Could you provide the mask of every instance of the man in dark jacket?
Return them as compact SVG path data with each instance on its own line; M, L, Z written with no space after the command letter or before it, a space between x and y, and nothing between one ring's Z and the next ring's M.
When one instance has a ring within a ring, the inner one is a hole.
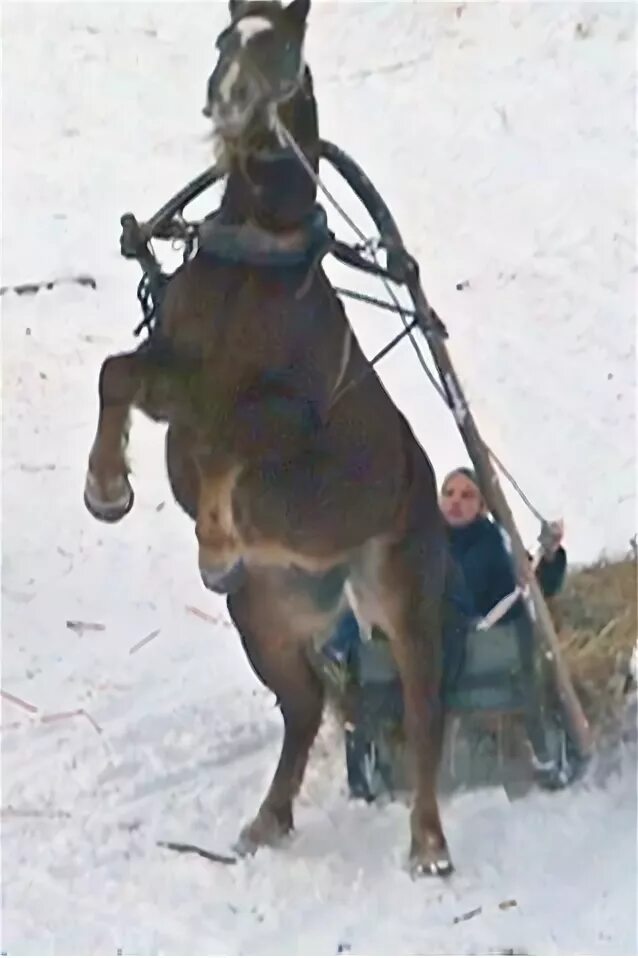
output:
M457 657L449 645L458 645L458 623L463 620L468 625L485 617L506 597L513 594L517 586L512 560L502 530L490 519L474 471L461 467L448 474L441 488L440 505L446 524L451 562L446 585L446 601L453 611L454 628L450 631L444 628L443 645L443 661L444 685L448 684L446 660L452 669ZM554 540L547 544L536 568L537 579L546 598L551 598L561 589L566 573L567 559L565 550L561 545L562 527L558 526ZM323 654L338 666L347 664L361 639L358 623L350 611L341 619L333 636L323 647ZM502 625L512 621L524 612L520 596L498 619Z
M517 591L517 584L511 557L503 532L490 518L474 472L466 468L457 468L445 478L441 490L440 507L446 523L451 561L446 582L443 623L441 695L444 703L448 692L453 691L463 672L467 634L470 628L490 613L506 598L505 611L497 613L498 624L508 624L524 614L523 601ZM362 641L358 624L353 614L349 611L340 621L334 634L322 649L326 674L343 686L349 673L356 672L357 652ZM556 594L562 586L566 571L567 559L565 549L561 546L562 526L556 525L552 539L545 544L536 567L536 575L544 595L548 598ZM350 775L358 762L355 750L368 752L365 737L351 729L346 733L350 783L353 794L364 794ZM365 708L366 686L360 686L357 693L361 709ZM388 693L387 701L391 707L391 697ZM368 760L362 753L361 761Z
M446 523L451 554L462 573L476 617L484 617L505 597L513 592L517 585L511 558L502 531L488 516L475 474L470 469L460 468L446 476L441 490L440 505ZM562 528L558 527L558 535L545 548L536 569L537 578L545 597L550 598L562 588L566 570L566 551L560 544ZM498 619L503 624L514 620L522 611L520 599Z

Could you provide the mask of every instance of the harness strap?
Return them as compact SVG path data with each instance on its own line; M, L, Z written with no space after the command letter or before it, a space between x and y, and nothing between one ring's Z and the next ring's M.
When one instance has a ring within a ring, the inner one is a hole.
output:
M474 628L478 631L483 631L487 630L499 622L503 617L514 605L523 594L523 590L520 586L516 586L514 590L499 601L479 622Z
M343 384L352 353L352 348L353 332L348 322L345 330L341 361L337 377L332 390L330 400L330 407L334 406L334 400Z
M474 628L478 631L485 631L498 623L520 598L526 596L528 591L527 586L523 587L517 585L514 590L499 600L479 622ZM531 564L531 568L534 575L542 556L542 552L540 549Z

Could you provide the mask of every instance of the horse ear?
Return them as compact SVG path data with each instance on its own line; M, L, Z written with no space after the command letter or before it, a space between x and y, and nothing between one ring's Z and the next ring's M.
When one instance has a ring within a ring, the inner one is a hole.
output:
M288 19L295 23L299 27L304 27L310 8L311 0L292 0L285 9L285 13Z

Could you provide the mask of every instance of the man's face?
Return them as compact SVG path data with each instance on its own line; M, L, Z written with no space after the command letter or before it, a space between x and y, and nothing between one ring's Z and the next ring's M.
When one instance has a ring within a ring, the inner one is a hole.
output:
M479 517L483 510L483 501L480 491L470 479L461 473L457 473L448 478L443 487L440 498L440 508L447 523L452 526L459 527L469 524Z

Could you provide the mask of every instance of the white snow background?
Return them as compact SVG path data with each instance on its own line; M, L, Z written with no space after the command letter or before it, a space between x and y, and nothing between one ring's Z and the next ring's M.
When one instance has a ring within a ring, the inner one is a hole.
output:
M538 954L636 954L636 753L627 745L602 781L593 776L563 795L535 794L511 805L499 791L457 797L442 808L457 873L447 882L410 880L404 867L408 840L407 810L400 803L373 809L347 799L341 735L329 721L321 731L297 808L296 833L286 845L229 868L158 849L157 839L189 840L225 852L262 797L278 757L282 725L272 697L254 678L220 600L205 592L198 577L193 529L171 500L163 465L163 430L135 417L131 441L137 506L112 529L92 521L81 502L85 465L96 422L98 368L106 354L133 347L138 269L119 255L119 216L129 208L143 219L211 161L201 110L216 34L226 21L226 3L20 3L2 6L2 285L91 273L98 289L66 285L31 296L2 296L3 428L2 688L38 708L33 714L11 701L2 702L2 950L12 954L337 954L475 954L511 948ZM353 154L385 197L421 267L425 291L451 331L450 349L486 438L547 516L564 516L572 562L623 553L635 530L634 333L635 315L635 7L630 3L318 3L311 12L306 52L315 77L322 133ZM439 476L466 458L450 418L405 343L381 365L382 376L431 457ZM370 356L400 328L395 319L354 303L348 311ZM377 284L331 265L334 281L379 293ZM363 226L367 222L356 202L328 171L325 179ZM536 523L512 496L525 538L534 545ZM104 630L74 632L66 620L100 623ZM51 715L80 709L88 714L46 722ZM346 239L351 234L331 211L331 225ZM129 649L157 629L155 638L132 655ZM481 914L455 924L454 919L478 907Z

